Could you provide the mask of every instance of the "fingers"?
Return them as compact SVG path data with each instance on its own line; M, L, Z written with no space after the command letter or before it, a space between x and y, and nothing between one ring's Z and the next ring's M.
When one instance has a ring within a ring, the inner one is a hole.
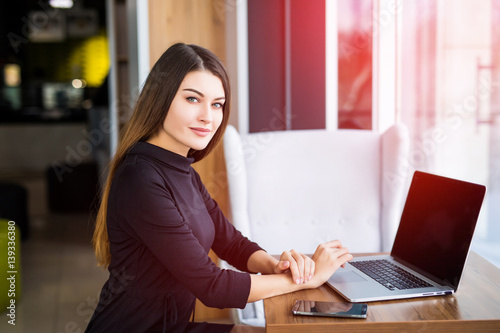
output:
M322 284L340 267L345 267L346 262L352 260L353 256L349 252L347 248L343 247L339 241L329 241L331 242L324 243L318 246L312 258L315 263L315 276L313 284L318 286Z
M301 254L304 260L304 283L306 283L310 281L313 277L315 272L315 262L309 257L305 255Z
M305 262L304 258L301 253L295 250L291 250L290 253L292 257L293 260L291 260L290 269L290 273L291 271L293 281L297 284L301 284L304 283L304 278Z
M309 257L295 250L285 251L281 255L280 260L276 267L275 272L280 273L290 272L293 282L299 285L306 283L312 280L317 272L321 275L323 280L329 278L334 271L340 267L345 267L345 263L353 258L347 248L343 247L339 240L329 241L318 246L312 258Z
M280 260L277 265L275 271L275 273L284 273L289 271L291 265L291 261L293 261L293 257L291 255L289 251L285 251L281 254L280 259Z
M345 268L345 264L349 261L352 261L354 257L353 256L352 254L348 253L345 254L340 258L339 259L343 260L343 264L340 266L343 268Z
M346 262L352 260L353 256L349 253L348 249L344 247L343 247L335 251L335 249L331 255L331 256L338 264L341 267L345 268L345 266Z
M289 270L289 271L295 284L302 284L307 282L312 279L315 271L315 263L312 259L305 255L295 250L289 251L284 251L280 257L280 261L277 266L277 273L283 273Z
M319 245L322 246L323 246L331 248L339 248L343 246L339 240L333 240L322 244Z
M335 253L334 258L335 256L337 261L340 265L340 267L345 268L345 266L347 262L352 260L353 258L352 254L350 254L346 248L343 248L341 249Z
M278 265L278 269L282 268L287 262L288 269L290 272L292 276L292 280L297 284L301 284L301 280L300 267L299 268L300 263L301 262L297 263L297 259L295 258L293 253L291 253L295 250L290 250L292 251L284 251L281 256L280 258L280 262ZM285 272L287 270L281 270L281 272ZM281 268L280 266L281 263Z
M342 248L337 251L333 252L330 256L330 259L326 259L336 263L333 265L337 267L335 269L339 267L345 268L345 264L353 259L352 253L351 255L346 248Z
M288 270L290 266L290 261L286 260L283 260L278 263L278 269L280 273Z
M318 260L320 256L327 254L329 254L336 251L344 249L348 250L342 246L341 242L337 240L333 240L319 245L316 250L312 258L315 262L316 261Z
M306 282L310 281L313 277L315 272L315 267L316 267L315 263L311 258L307 257L307 260L306 265L309 264L309 273L310 274L306 275Z

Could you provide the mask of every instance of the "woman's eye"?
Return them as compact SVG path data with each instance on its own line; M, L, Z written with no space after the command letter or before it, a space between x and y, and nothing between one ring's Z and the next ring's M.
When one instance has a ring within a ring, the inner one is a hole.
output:
M188 97L187 100L194 103L197 102L198 102L198 98L194 97Z
M223 106L223 104L221 103L215 103L212 105L216 108L222 108Z

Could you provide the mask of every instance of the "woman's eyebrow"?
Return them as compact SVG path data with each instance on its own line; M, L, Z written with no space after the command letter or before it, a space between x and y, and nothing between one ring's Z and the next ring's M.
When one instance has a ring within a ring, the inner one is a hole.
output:
M182 90L185 91L190 91L195 93L201 96L201 97L205 97L205 95L197 90L192 88L186 88Z
M185 91L190 91L195 93L201 96L201 97L205 97L205 95L199 91L195 89L191 88L186 88L182 90ZM221 97L216 98L213 100L225 100L225 96L223 96Z

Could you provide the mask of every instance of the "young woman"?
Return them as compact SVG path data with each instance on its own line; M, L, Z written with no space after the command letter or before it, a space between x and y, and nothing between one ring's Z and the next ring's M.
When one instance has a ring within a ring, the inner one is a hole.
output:
M242 308L249 302L306 288L314 288L324 283L336 269L353 257L336 241L320 245L311 259L295 250L283 252L279 261L269 255L256 244L241 235L225 218L215 201L211 198L191 164L204 158L222 138L229 117L230 95L229 81L223 65L211 52L198 46L178 43L169 48L156 63L146 81L112 163L97 219L93 241L98 263L108 268L110 275L101 292L99 302L86 332L181 332L186 329L197 298L208 306L222 308ZM241 271L222 270L212 262L208 255L210 249Z

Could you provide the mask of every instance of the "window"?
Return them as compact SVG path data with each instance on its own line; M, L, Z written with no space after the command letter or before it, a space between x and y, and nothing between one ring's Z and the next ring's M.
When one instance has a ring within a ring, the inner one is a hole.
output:
M310 129L325 128L325 0L312 1L298 0L270 1L263 0L248 1L248 39L249 63L249 132L272 130Z
M500 263L500 257L489 258L489 254L495 252L494 247L500 245L500 207L500 134L500 84L500 1L436 0L404 0L400 27L401 33L398 40L401 75L397 83L401 96L399 108L401 119L409 128L413 145L408 163L409 167L486 185L488 189L476 230L475 237L476 251L494 262Z
M248 58L249 78L249 132L276 130L311 129L327 128L327 112L338 113L338 128L372 129L372 0L341 0L335 3L331 2L328 6L336 6L332 18L324 0L309 1L305 0L285 0L277 1L253 0L248 2ZM327 39L326 23L329 18L338 22L338 34L335 39L338 43L337 54L326 55ZM326 91L327 65L338 67L338 83L333 87L334 91ZM333 110L327 110L326 99L329 94L338 95L338 107Z
M488 190L478 224L476 238L500 247L500 171L500 0L370 0L307 1L303 0L244 1L244 28L248 35L241 38L248 44L237 53L248 55L248 77L239 78L240 96L250 96L239 105L239 130L243 133L271 130L289 130L307 128L325 128L332 130L347 128L362 128L382 132L395 122L405 123L410 130L412 149L404 171L421 170L487 185Z
M338 129L372 129L372 41L372 11L372 0L338 0L337 5L338 39Z

